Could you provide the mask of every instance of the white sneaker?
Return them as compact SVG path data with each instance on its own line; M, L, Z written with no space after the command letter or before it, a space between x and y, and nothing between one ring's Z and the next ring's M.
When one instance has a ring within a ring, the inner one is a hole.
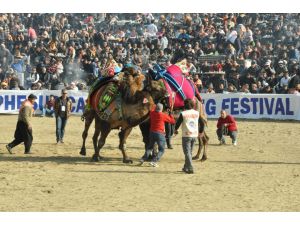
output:
M235 146L237 146L237 141L234 141L233 144Z
M159 165L155 162L150 162L150 165L153 167L159 167Z

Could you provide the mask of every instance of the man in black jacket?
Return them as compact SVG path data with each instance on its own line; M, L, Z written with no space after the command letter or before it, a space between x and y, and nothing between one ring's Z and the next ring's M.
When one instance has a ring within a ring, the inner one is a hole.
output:
M292 94L295 93L299 92L300 90L300 79L299 72L297 68L293 68L291 78L288 85L288 92Z
M33 115L33 106L37 98L34 94L30 94L27 100L23 101L21 107L20 105L18 120L14 136L15 139L10 143L6 146L7 149L10 154L14 154L12 152L12 148L18 145L23 142L24 142L25 150L25 154L30 154L31 152L30 151L33 139L32 132L32 124L31 119Z

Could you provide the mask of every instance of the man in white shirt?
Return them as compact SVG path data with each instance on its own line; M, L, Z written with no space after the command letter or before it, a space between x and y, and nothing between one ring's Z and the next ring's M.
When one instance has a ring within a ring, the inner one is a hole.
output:
M167 37L163 34L161 38L160 37L159 41L161 45L160 44L161 48L160 46L161 50L162 50L166 49L168 46L168 41Z
M188 174L190 174L194 173L194 172L192 164L192 151L197 139L197 137L203 137L204 133L204 125L203 121L199 118L199 112L193 109L194 107L194 101L191 99L185 99L184 102L184 110L180 115L177 121L175 126L175 130L174 134L178 134L178 129L182 124L182 144L183 150L185 157L185 161L184 166L182 169L182 171Z
M150 21L152 22L147 26L148 35L151 37L155 37L157 32L158 32L157 26L154 24L154 20Z
M288 86L288 84L291 78L290 77L288 73L288 72L287 68L283 73L283 76L280 81L280 87Z

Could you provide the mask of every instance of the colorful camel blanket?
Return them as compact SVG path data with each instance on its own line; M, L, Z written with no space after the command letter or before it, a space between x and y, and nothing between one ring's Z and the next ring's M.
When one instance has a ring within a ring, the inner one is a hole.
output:
M155 64L154 69L156 73L154 78L155 80L162 79L168 92L169 98L169 103L171 104L172 108L176 109L183 108L185 99L194 99L195 97L195 91L194 86L191 81L187 79L183 76L182 71L179 66L175 65L171 65L165 70L159 66Z
M194 86L191 82L191 81L185 78L182 73L181 69L176 65L172 65L167 68L167 73L171 75L174 80L176 81L179 86L179 88L174 85L170 82L168 82L169 86L169 89L166 84L166 86L170 95L170 99L174 94L172 93L175 93L174 103L173 107L176 108L182 108L184 105L184 100L187 99L194 99L195 95L195 91ZM183 92L184 95L180 94Z
M106 63L105 68L101 71L102 77L96 80L92 85L90 89L88 98L87 100L86 109L89 110L91 106L91 98L94 94L95 91L99 90L99 88L107 84L107 88L103 91L103 96L101 96L101 101L99 106L99 110L102 111L106 108L113 99L115 93L116 95L117 91L118 87L114 87L113 82L115 80L111 79L117 76L121 71L121 67L113 58Z
M117 84L113 82L110 82L106 84L108 85L102 86L97 90L90 96L90 104L92 108L96 110L96 112L100 117L103 120L108 120L115 109L117 109L120 107L119 102L120 98L118 90L118 88L119 88ZM120 116L121 118L121 113Z

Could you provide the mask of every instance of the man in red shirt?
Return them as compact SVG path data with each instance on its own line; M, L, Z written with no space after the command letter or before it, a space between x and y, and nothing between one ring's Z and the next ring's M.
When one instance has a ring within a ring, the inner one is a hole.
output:
M232 138L232 143L235 147L237 144L237 125L235 120L233 116L227 114L225 110L221 110L221 115L218 120L217 127L218 128L217 130L218 140L220 141L220 145L225 144L225 140L224 136L230 136L231 140Z
M155 108L155 110L150 111L150 136L149 134L150 141L147 149L144 155L140 161L142 166L144 161L148 159L152 152L155 143L157 143L159 151L157 155L150 164L154 167L158 167L157 163L161 158L164 153L165 145L166 141L165 136L165 125L166 121L168 123L175 124L175 120L172 115L168 115L168 114L162 112L163 110L163 105L160 103L158 103Z

